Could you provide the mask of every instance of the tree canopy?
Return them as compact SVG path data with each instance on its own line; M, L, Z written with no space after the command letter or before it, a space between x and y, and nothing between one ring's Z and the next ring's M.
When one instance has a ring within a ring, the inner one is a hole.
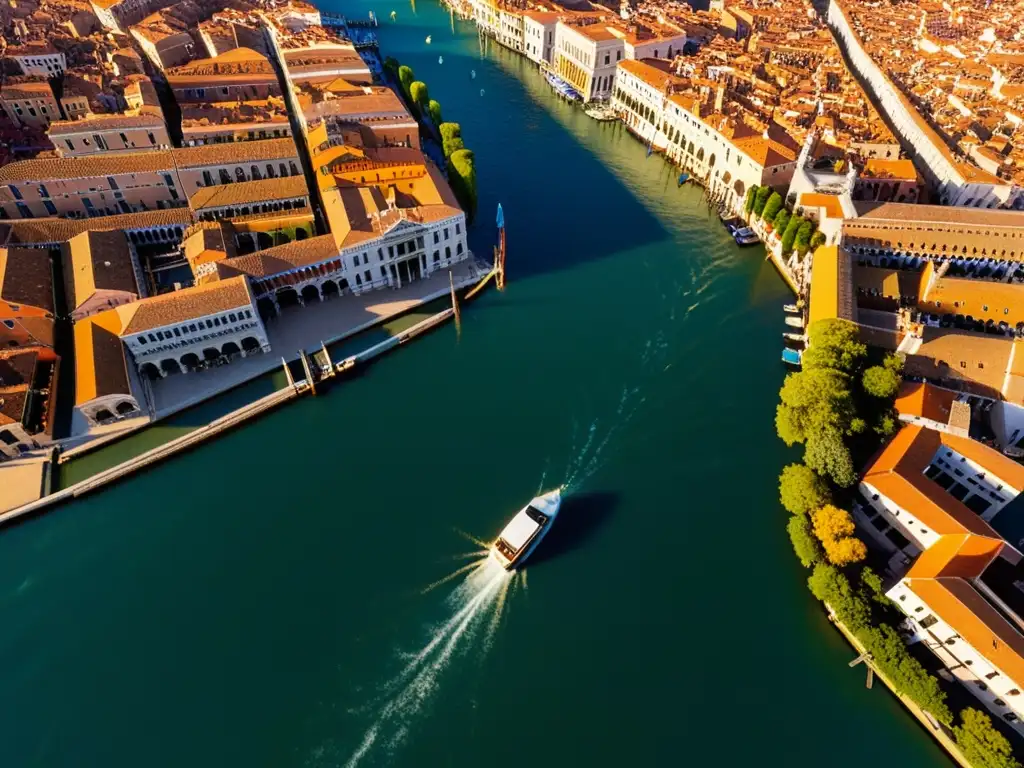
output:
M849 379L846 375L828 368L814 368L787 375L780 393L780 402L777 408L776 423L779 435L787 445L806 442L809 435L831 429L840 433L847 431L854 415L851 394L848 387Z
M754 214L759 217L762 215L768 199L772 192L771 188L767 186L759 187L756 193L753 209Z
M780 499L783 506L786 510L795 515L807 515L831 502L831 496L827 484L811 469L803 464L791 464L784 468L780 477Z
M468 221L472 221L475 214L477 202L477 185L473 151L466 149L460 149L453 152L448 160L449 178L453 191L466 213Z
M972 766L976 768L1021 768L1020 762L1014 757L1011 743L994 726L989 716L974 708L966 708L960 712L962 723L953 729L957 743Z
M429 93L426 84L421 81L413 81L409 87L409 93L411 101L423 112L427 109L429 102Z
M804 462L821 475L828 477L838 486L844 488L856 484L857 476L850 451L845 443L839 430L832 428L825 428L809 433L805 446ZM857 422L853 419L852 424Z
M797 214L792 214L787 224L787 226L781 237L781 244L783 256L787 255L792 251L797 233L803 221L802 217Z
M812 235L810 242L810 246L811 250L814 250L826 243L827 239L824 233L819 230Z
M762 214L763 220L767 222L773 222L775 217L783 206L783 199L778 192L772 192L765 205Z
M801 256L808 251L810 246L810 240L813 234L815 227L813 222L805 219L801 224L796 234L794 243Z
M854 374L860 369L867 357L867 347L859 339L859 331L856 325L850 321L839 319L825 319L813 323L808 330L808 348L804 353L802 360L803 368L828 368L848 374Z
M774 231L781 234L786 228L790 219L790 213L786 208L780 209L772 222Z
M438 101L431 99L428 104L427 111L432 123L436 126L440 126L442 123L442 113L441 106Z
M443 140L461 136L461 126L459 123L451 122L444 122L439 125L438 130Z
M457 136L443 139L442 143L443 153L446 158L450 158L453 153L465 149L464 143L461 137Z
M808 568L822 560L822 551L818 541L815 537L809 519L802 515L792 515L787 524L787 530L794 550L802 565Z
M415 79L415 77L412 69L406 65L401 65L398 69L398 79L404 93L407 97L411 99L411 95L410 88Z
M749 214L753 209L759 188L757 185L752 185L747 191L744 206L745 212Z
M901 378L897 372L888 367L882 366L872 366L865 370L862 379L862 387L867 394L878 398L894 398L898 391L901 383Z

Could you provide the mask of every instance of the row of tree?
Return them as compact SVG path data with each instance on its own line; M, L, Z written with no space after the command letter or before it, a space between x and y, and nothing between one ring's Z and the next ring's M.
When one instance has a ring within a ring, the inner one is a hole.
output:
M768 186L755 186L748 190L745 202L745 212L762 220L768 230L776 232L781 237L783 254L790 254L795 247L801 256L825 243L826 239L824 233L818 231L813 220L792 212L787 208L781 195Z
M960 711L957 725L939 680L914 657L896 628L904 616L885 595L880 576L864 564L868 549L856 535L851 515L832 501L856 482L855 460L859 463L876 451L881 441L895 433L898 423L893 404L901 381L902 359L891 353L872 365L866 346L859 341L856 326L844 320L823 320L811 326L801 372L788 374L780 394L775 423L780 437L787 445L804 444L804 463L785 466L780 477L780 501L791 516L787 528L795 553L803 566L813 570L807 584L814 596L825 603L871 655L873 662L899 691L951 729L964 755L976 768L1021 768L1008 741L985 713L969 707Z
M473 152L465 147L459 123L444 122L441 107L438 101L430 99L428 87L424 82L415 79L415 74L409 66L400 64L395 58L387 57L384 63L384 69L398 85L407 103L420 121L428 126L431 132L440 138L449 183L461 206L465 210L468 222L472 222L477 209L477 180Z
M430 99L427 85L422 81L416 80L413 70L409 67L401 64L392 57L386 57L384 64L384 69L398 84L407 103L413 111L416 117L421 120L428 120L435 131L442 123L442 115L441 106L438 101Z

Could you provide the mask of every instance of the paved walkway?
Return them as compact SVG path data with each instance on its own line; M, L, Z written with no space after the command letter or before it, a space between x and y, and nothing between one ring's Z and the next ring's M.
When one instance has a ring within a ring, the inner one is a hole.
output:
M426 302L445 295L449 292L448 270L444 270L396 290L384 289L357 295L349 295L307 306L286 308L281 316L266 323L272 352L234 360L231 364L203 371L169 376L151 384L152 402L156 421L282 366L281 359L294 360L300 349L310 352L319 351L321 342L329 344L373 326ZM460 288L474 283L487 273L470 259L456 265L452 270L455 286Z

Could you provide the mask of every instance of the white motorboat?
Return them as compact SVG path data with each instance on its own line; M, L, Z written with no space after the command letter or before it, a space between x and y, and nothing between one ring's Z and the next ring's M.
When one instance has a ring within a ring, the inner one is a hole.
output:
M785 319L786 325L791 327L798 328L804 328L804 323L802 317L788 316Z
M795 314L800 313L799 307L795 304L785 304L783 307L785 313Z
M561 499L561 487L535 498L525 507L517 513L505 527L490 549L490 556L499 562L508 571L523 564L549 530L559 510Z

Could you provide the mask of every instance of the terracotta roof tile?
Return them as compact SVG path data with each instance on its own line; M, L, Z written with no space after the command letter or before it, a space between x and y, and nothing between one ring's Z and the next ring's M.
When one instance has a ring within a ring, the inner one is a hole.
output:
M45 250L25 248L0 249L0 298L11 303L41 308L50 314L54 313L52 267L49 252Z
M228 206L237 206L268 201L292 199L300 197L308 197L308 191L303 175L267 179L204 187L195 190L190 197L190 206L197 212L207 208L216 208Z
M252 297L245 277L237 277L188 288L135 302L118 308L125 320L122 335L134 334L248 306L252 304Z

